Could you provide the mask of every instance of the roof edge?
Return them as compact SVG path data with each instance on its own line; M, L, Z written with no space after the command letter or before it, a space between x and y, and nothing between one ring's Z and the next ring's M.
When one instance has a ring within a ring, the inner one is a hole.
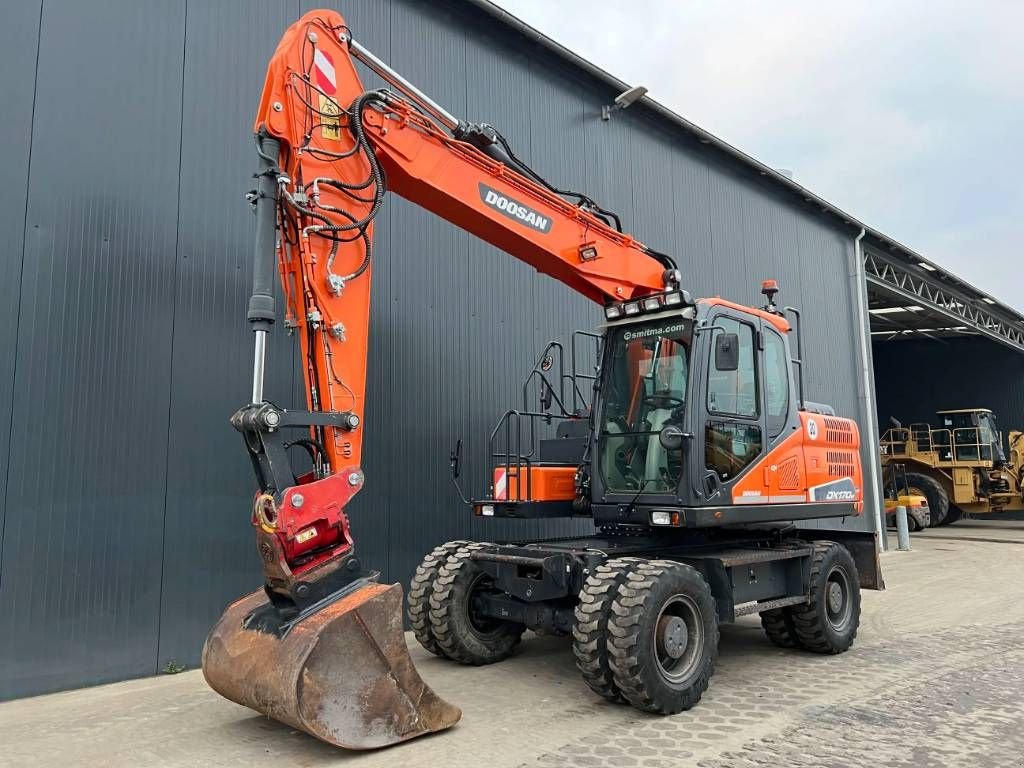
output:
M897 250L916 266L926 263L934 275L944 276L964 289L992 302L991 307L997 307L1024 323L1024 314L902 243L863 222L802 185L690 121L649 96L645 96L635 104L641 105L698 138L702 142L728 155L792 192L819 206L826 212L840 219L843 224L856 229L864 229L865 233L891 250ZM589 61L489 0L463 0L577 68L621 92L629 88L629 84Z

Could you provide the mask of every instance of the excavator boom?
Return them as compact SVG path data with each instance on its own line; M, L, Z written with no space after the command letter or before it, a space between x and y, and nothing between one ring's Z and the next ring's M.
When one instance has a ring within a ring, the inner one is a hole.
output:
M345 507L363 485L362 454L374 224L386 191L395 192L603 304L678 289L680 277L673 262L622 232L617 218L584 195L555 188L517 158L503 137L490 126L457 120L358 44L338 12L313 10L287 30L270 62L254 128L259 167L251 200L256 216L253 292L247 316L256 337L252 400L232 417L232 425L243 435L259 483L251 514L265 581L263 589L229 606L203 647L203 670L210 685L226 697L339 746L372 749L452 726L462 714L424 685L410 659L402 636L401 587L380 585L357 557ZM264 400L263 377L266 338L277 315L273 282L280 278L288 328L298 336L306 389L306 411L290 411ZM356 70L355 59L385 79L391 88L366 91ZM308 455L306 470L295 471L296 455Z

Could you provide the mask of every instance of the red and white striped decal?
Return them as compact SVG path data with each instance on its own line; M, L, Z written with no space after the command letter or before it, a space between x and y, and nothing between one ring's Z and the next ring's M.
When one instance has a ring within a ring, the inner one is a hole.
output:
M495 500L507 500L507 486L506 473L505 469L499 468L495 470L494 495Z
M325 94L332 95L336 94L336 75L333 61L327 53L318 48L314 51L314 71L316 84Z

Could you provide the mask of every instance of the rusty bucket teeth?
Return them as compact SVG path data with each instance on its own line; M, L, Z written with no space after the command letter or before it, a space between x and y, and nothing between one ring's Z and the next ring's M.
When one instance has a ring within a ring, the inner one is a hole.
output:
M337 746L352 749L379 748L451 727L461 718L461 710L438 697L420 678L406 647L402 623L402 587L370 583L296 623L284 636L242 627L248 617L269 602L263 590L231 604L208 636L203 650L202 667L208 684L222 696Z

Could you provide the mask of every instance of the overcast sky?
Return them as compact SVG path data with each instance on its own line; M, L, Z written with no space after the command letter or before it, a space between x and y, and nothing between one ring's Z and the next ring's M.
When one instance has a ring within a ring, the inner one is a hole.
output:
M792 170L798 182L862 220L1019 309L1024 306L1024 1L830 2L803 0L786 2L651 0L496 0L502 7L626 82L648 86L651 97L772 167Z

